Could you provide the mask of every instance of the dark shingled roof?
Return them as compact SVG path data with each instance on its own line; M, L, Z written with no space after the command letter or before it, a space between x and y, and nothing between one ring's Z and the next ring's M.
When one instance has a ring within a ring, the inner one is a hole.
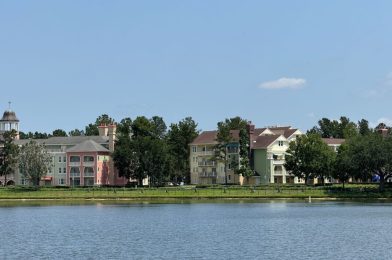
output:
M298 129L289 129L285 131L284 134L285 138L288 138L295 133Z
M6 110L3 115L2 119L0 121L4 121L19 122L19 120L16 116L15 112L10 110Z
M67 152L109 152L109 150L92 140L87 140L83 142L72 147L68 149L67 148Z
M274 142L281 136L279 135L265 135L257 137L256 142L253 142L253 147L251 148L257 149L266 148Z
M322 138L322 139L326 144L331 145L340 145L344 143L345 141L345 139L335 138Z
M199 136L195 138L191 145L206 144L217 144L217 142L216 140L218 131L203 131ZM234 141L238 141L239 139L239 130L231 130L230 132L232 136Z
M108 137L106 136L71 136L67 137L51 137L47 139L29 139L15 140L15 144L21 145L25 144L29 142L32 140L40 144L51 145L76 145L81 143L87 140L92 140L97 143L100 144L107 144L108 142Z

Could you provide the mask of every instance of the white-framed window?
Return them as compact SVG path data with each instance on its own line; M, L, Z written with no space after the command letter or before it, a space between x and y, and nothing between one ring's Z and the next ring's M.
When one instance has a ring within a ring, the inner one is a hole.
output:
M60 185L64 185L65 184L65 180L63 178L59 178L61 179L58 179L58 184Z
M192 146L192 152L197 152L197 147L196 146Z
M63 157L63 162L66 162L66 156Z
M70 156L70 162L80 162L80 156Z
M60 155L58 158L58 162L61 162L61 158L62 159Z
M63 173L66 173L66 168L64 166L63 171Z
M59 173L63 172L61 170L63 169L59 168L58 169L58 173Z
M278 141L278 146L283 146L284 142L282 141Z

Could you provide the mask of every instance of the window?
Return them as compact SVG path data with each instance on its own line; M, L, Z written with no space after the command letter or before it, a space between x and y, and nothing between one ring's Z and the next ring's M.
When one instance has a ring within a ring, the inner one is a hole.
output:
M57 158L60 159L57 161L61 162L61 156Z
M61 168L58 168L58 172L61 173Z
M63 173L66 173L66 168L64 166L63 171Z
M64 155L63 160L63 162L66 162L66 157Z
M94 157L92 156L84 156L84 162L94 162Z
M281 146L283 146L284 142L282 141L278 141L278 145Z
M70 156L70 162L80 162L80 156Z
M93 177L94 175L94 169L91 167L84 167L84 176L87 177Z
M197 152L197 147L196 146L192 146L192 152Z
M58 179L58 184L60 185L64 185L65 184L65 180L63 179Z
M80 176L80 171L79 167L71 167L70 170L70 174L72 177L79 176Z
M231 178L231 175L228 175L228 179L230 182Z

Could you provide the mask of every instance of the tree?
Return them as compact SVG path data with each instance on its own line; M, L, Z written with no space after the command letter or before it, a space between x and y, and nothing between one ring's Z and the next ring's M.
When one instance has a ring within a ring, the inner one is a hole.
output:
M240 139L239 140L240 150L239 155L240 153L240 163L239 167L236 167L235 171L237 174L241 174L242 176L246 178L248 185L249 183L249 177L251 177L254 173L250 166L249 147L249 133L248 129L242 128L241 127L239 134Z
M135 171L139 166L138 158L136 155L134 144L131 139L131 136L127 133L120 131L117 138L113 155L114 166L118 169L119 176L127 179L128 180L135 175Z
M332 175L334 178L339 180L343 185L343 189L345 184L349 179L349 178L355 175L356 170L352 161L351 157L349 153L348 146L347 144L342 144L339 148L337 154L335 162L334 160Z
M122 120L119 129L120 129L118 139L116 143L114 154L114 161L116 166L119 171L120 176L129 177L134 178L138 180L139 185L143 185L143 179L149 176L153 183L160 186L169 174L169 160L168 151L165 139L166 130L166 126L162 118L156 117L149 119L145 117L137 117L133 122L129 119Z
M362 120L358 121L358 128L359 134L364 136L365 135L369 135L372 131L369 126L369 122L366 120L364 119L360 119Z
M217 143L214 148L215 150L215 154L214 159L223 163L224 165L225 185L227 185L227 169L229 164L235 166L235 168L239 168L239 162L240 158L236 158L236 156L232 156L231 158L228 158L228 150L229 146L234 145L239 142L235 140L235 138L233 130L238 130L238 133L242 129L246 129L247 121L242 119L238 116L233 118L227 119L224 121L218 122L218 126L217 139L216 138Z
M52 159L51 155L46 151L44 145L39 144L34 141L30 141L30 142L22 146L20 150L19 161L19 168L22 175L26 178L35 186L39 186L40 179L47 173L49 168L51 167Z
M356 135L357 133L357 127L355 123L350 121L350 119L344 116L341 116L339 120L331 120L327 118L322 118L322 119L318 121L318 126L316 126L309 130L308 133L313 134L317 134L324 138L348 138Z
M67 135L67 134L64 130L60 129L57 129L52 132L52 136L57 137L66 137Z
M74 129L75 130L71 130L68 134L70 136L83 136L85 135L84 130Z
M318 177L323 179L328 176L331 172L334 153L322 140L320 136L316 134L309 134L297 137L295 141L290 142L285 158L286 160L284 167L296 177L304 179L307 185L310 178L316 178Z
M364 136L359 136L348 141L348 151L353 167L355 167L356 177L359 177L363 179L369 178L376 175L379 179L379 189L382 193L384 189L384 185L392 176L392 137L390 136L384 137L377 133Z
M15 130L11 130L13 131L7 131L3 133L2 138L0 138L0 176L4 176L4 185L8 184L7 183L7 175L9 175L13 173L17 164L18 158L19 149L17 145L13 143L13 141L17 134Z
M188 117L175 124L171 124L167 135L168 151L171 158L172 177L177 183L177 179L184 179L188 182L190 181L190 177L189 160L190 153L189 144L198 136L199 132L197 129L197 123L190 117Z

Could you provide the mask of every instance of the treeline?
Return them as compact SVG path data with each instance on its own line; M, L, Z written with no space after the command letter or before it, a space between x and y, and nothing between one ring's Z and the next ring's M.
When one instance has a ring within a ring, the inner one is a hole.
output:
M51 137L55 137L78 136L94 136L99 134L98 127L101 124L110 124L115 123L115 120L106 114L105 114L98 116L94 123L90 123L86 126L84 130L79 129L75 129L68 132L68 133L62 129L57 129L53 131L51 132L53 133L37 132L26 132L28 133L21 132L19 133L20 139L46 139Z
M291 143L286 153L286 161L285 165L286 169L296 176L305 180L306 184L310 179L317 178L323 182L326 178L335 178L344 184L351 179L365 182L370 181L378 181L380 190L383 191L384 185L392 176L392 141L391 128L381 122L375 129L370 128L367 120L363 119L357 123L351 121L346 117L341 117L340 120L330 120L326 118L321 119L316 126L309 130L306 135L298 137L296 141ZM332 150L322 138L344 138L345 140L336 151Z

